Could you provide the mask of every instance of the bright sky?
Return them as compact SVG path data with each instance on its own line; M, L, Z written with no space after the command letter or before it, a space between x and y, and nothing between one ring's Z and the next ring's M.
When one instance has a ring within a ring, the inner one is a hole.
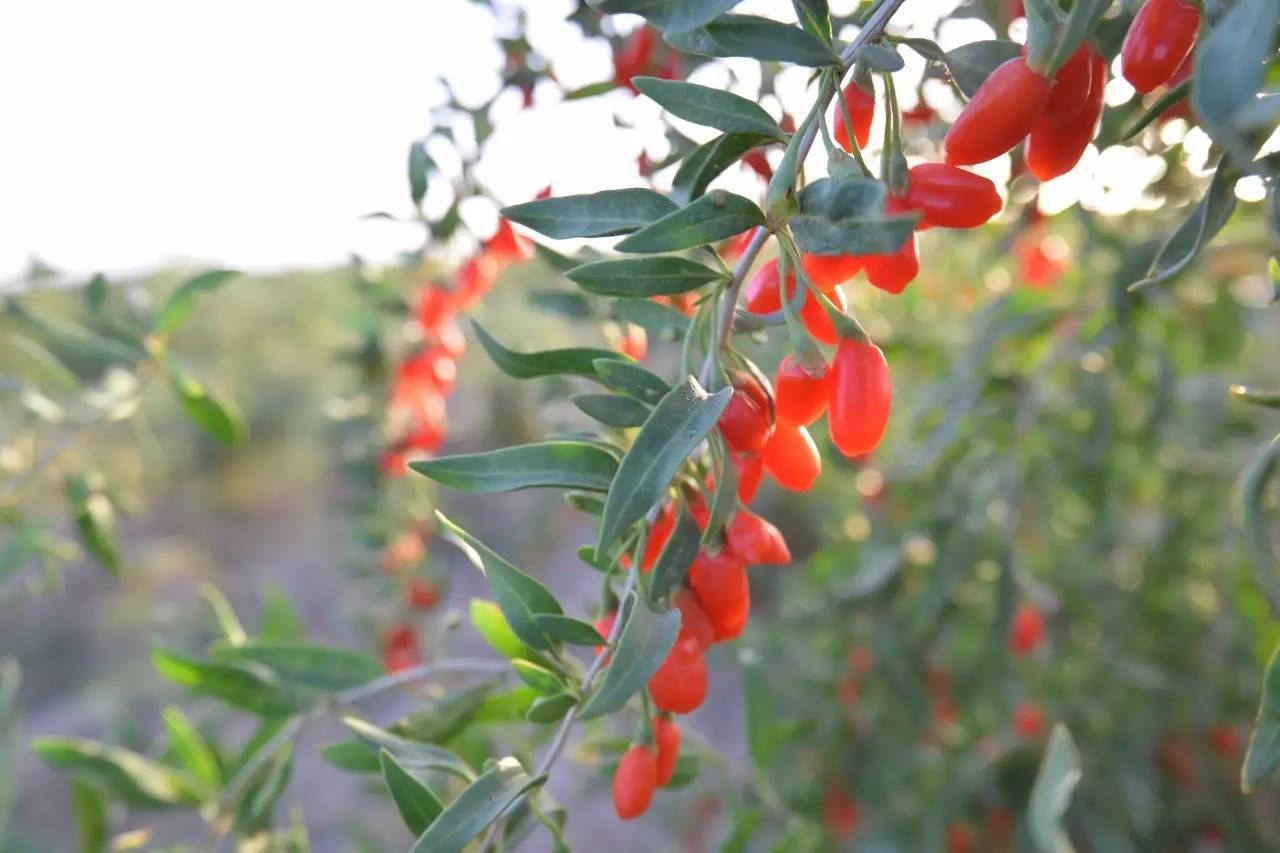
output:
M353 251L379 259L420 240L416 229L359 218L372 211L408 212L405 164L409 142L428 133L443 92L434 79L445 73L460 100L479 105L496 92L502 57L492 38L511 24L468 0L374 0L361 4L301 0L225 0L216 4L175 3L168 0L43 0L7 4L0 17L0 119L0 287L16 279L34 256L68 273L141 271L173 263L208 263L263 270L342 263ZM526 200L550 183L557 194L636 184L635 159L647 141L652 158L663 156L659 109L624 92L565 104L551 83L538 87L535 109L521 110L517 93L508 91L495 106L496 127L479 174L504 203ZM558 79L571 88L611 76L609 50L602 40L586 43L565 19L571 0L503 0L508 10L522 5L530 11L529 39L553 64ZM693 80L755 97L760 78L752 61L730 61L699 69ZM801 112L811 98L804 69L791 69L777 83L784 103L764 102L767 110ZM927 26L956 4L951 0L909 0L895 19L895 29ZM993 35L980 21L950 21L939 38L945 47ZM1131 177L1134 168L1164 166L1136 149L1110 149L1111 171ZM788 0L746 0L737 9L794 19ZM430 185L427 210L445 210L451 201L445 181ZM1055 182L1060 206L1074 202L1081 182L1068 176ZM754 195L760 188L745 171L726 176L728 184ZM710 137L710 131L676 121L677 128L699 142ZM465 212L483 230L493 211L486 206ZM981 168L996 179L1008 171L1007 157ZM1118 206L1101 186L1090 207ZM1091 152L1080 168L1082 176L1107 159ZM906 50L907 74L919 73L924 63ZM615 112L637 126L633 131L614 126ZM846 12L855 0L832 0L833 9ZM955 110L944 90L938 107Z

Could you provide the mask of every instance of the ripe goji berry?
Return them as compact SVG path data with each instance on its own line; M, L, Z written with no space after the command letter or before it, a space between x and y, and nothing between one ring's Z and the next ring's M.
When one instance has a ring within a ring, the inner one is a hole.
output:
M441 347L426 347L416 351L404 359L397 369L396 381L393 390L393 404L402 398L428 391L447 395L452 391L456 378L457 369L454 359Z
M402 624L389 627L382 637L382 659L384 667L390 673L398 672L416 665L421 662L418 633L412 625Z
M615 344L615 350L637 361L643 361L648 353L647 331L641 326L634 324L626 323L621 334Z
M1082 43L1055 75L1053 87L1042 118L1060 125L1070 123L1084 109L1092 91L1095 76L1094 51L1087 43ZM1105 62L1102 68L1105 74Z
M946 837L947 853L972 853L975 841L973 831L966 822L953 822L948 824L946 831Z
M739 452L756 453L762 449L769 438L771 427L767 412L762 410L750 393L742 387L737 387L734 391L729 403L719 418L718 426L724 439L731 449Z
M745 567L739 559L727 550L716 553L701 551L691 565L688 574L689 584L707 616L714 630L716 641L736 638L746 626L750 611L750 597L749 584Z
M668 784L675 772L681 740L680 728L674 720L664 715L655 715L652 719L653 734L656 748L657 784L662 787Z
M917 210L922 214L917 227L971 228L984 224L1000 212L1002 202L994 184L989 179L952 165L937 163L924 163L909 169L908 187L903 200L907 208Z
M1242 744L1239 733L1235 728L1223 723L1217 723L1210 727L1208 735L1210 744L1215 753L1225 761L1234 761L1240 756Z
M649 530L646 540L645 552L640 568L641 572L647 572L652 569L673 531L677 520L675 508L672 503L666 503L661 508ZM623 566L629 568L631 564L631 559L629 555L623 554L620 561Z
M466 339L460 328L456 322L451 321L436 330L435 335L437 343L445 352L456 360L462 357L466 351Z
M429 333L435 333L454 316L456 309L452 292L447 288L438 284L428 284L419 290L416 318L423 331Z
M617 613L614 609L603 614L595 621L593 626L598 634L607 641L617 618ZM606 648L603 646L594 646L594 653L598 655Z
M830 782L825 786L823 800L823 820L828 832L840 839L846 839L856 831L860 823L859 812L856 801L843 787L836 783Z
M413 579L407 585L405 591L406 598L410 606L415 609L424 610L431 609L439 603L440 597L438 588L431 582L421 579Z
M657 759L649 746L633 745L623 755L614 774L612 790L615 812L620 819L629 820L639 817L650 807L657 784L658 774Z
M782 306L779 284L778 263L774 260L761 267L747 284L744 290L744 304L748 311L759 314L771 313L780 310ZM835 344L836 336L834 325L812 292L806 292L799 315L808 332L823 343ZM844 311L847 306L843 293L835 286L823 291L839 310ZM794 297L796 283L794 273L788 272L786 294L789 300Z
M498 269L496 260L487 253L483 252L474 256L462 265L457 273L458 288L455 296L458 310L467 310L492 289L497 279Z
M783 536L776 526L745 508L737 511L730 520L726 528L727 547L739 560L748 565L783 565L790 562L790 552Z
M1035 605L1028 603L1022 603L1014 614L1011 625L1009 639L1010 649L1014 655L1023 656L1033 652L1043 643L1044 633L1043 616Z
M821 474L821 456L814 441L806 428L789 422L779 422L761 453L765 469L783 488L793 491L808 491Z
M648 687L655 706L661 710L671 713L686 714L696 710L705 700L707 689L707 671L702 649L695 638L690 637L677 640L662 664L650 679Z
M868 281L877 288L893 295L900 294L919 272L919 262L917 248L917 238L913 232L896 251L888 254L861 256ZM889 214L897 214L911 210L904 199L890 197L885 200L885 211Z
M883 436L891 409L892 397L892 382L887 363L881 350L871 342L846 339L841 341L833 360L831 394L828 410L828 426L833 443L845 456L862 456L874 450Z
M855 82L851 82L843 89L842 98L847 106L856 142L859 148L864 148L868 145L875 107L874 93L868 93ZM836 143L847 152L852 150L841 107L836 103L832 119L835 128L834 135Z
M863 263L858 255L824 255L812 253L804 253L801 258L801 264L814 285L828 294L838 285L852 278L862 269Z
M1198 4L1187 0L1148 0L1136 14L1126 34L1121 51L1121 74L1140 93L1147 93L1170 80L1194 46L1201 22L1201 11Z
M1021 703L1014 709L1012 721L1015 732L1024 739L1033 740L1039 737L1044 728L1046 720L1045 714L1038 704L1028 700Z
M819 418L826 410L831 384L831 372L825 361L809 368L793 355L788 353L780 362L775 375L775 407L779 420L806 427Z
M1106 61L1100 54L1091 54L1089 59L1093 69L1092 77L1093 83L1085 104L1075 117L1061 124L1045 116L1039 120L1027 138L1025 148L1025 160L1028 171L1040 181L1047 181L1069 172L1078 162L1095 134L1104 106L1104 94L1106 83Z
M1070 248L1063 239L1055 235L1047 235L1039 228L1033 228L1023 233L1017 240L1013 249L1020 279L1034 288L1047 288L1055 284L1068 268L1070 261Z
M984 81L963 109L944 139L946 162L955 165L971 165L994 159L1017 145L1029 132L1045 110L1051 91L1051 84L1042 75L1028 67L1024 57L1018 56L1005 61Z
M617 84L637 92L632 82L632 78L643 73L647 68L650 62L655 42L655 31L648 26L642 25L632 32L626 39L614 58L614 79Z
M694 639L703 651L715 642L715 630L697 598L692 591L686 588L682 588L673 595L673 604L681 613L681 623L678 635L680 639Z
M742 158L742 163L750 168L760 177L766 181L771 180L773 173L772 168L764 152L761 149L757 148L748 151Z
M733 454L733 460L738 472L738 496L740 501L747 503L753 499L763 478L763 462L758 454Z
M531 242L526 238L516 232L510 221L500 216L497 229L494 234L485 245L488 254L499 262L512 263L527 260L534 254Z

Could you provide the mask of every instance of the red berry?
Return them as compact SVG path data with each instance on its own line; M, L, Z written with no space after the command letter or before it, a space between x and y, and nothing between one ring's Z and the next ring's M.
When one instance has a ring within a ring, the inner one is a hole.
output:
M946 834L947 853L972 853L974 846L974 833L967 823L960 822L953 822L947 825Z
M650 679L648 687L655 706L663 711L682 714L690 713L700 707L705 699L707 690L707 671L702 649L694 638L678 639L663 663Z
M713 627L716 641L736 638L746 626L750 611L750 595L747 574L743 563L728 550L713 554L705 551L700 552L689 569L689 583Z
M594 628L601 637L608 640L610 633L611 633L617 617L616 611L608 611L596 620L594 624ZM594 651L598 655L604 650L604 646L595 646Z
M756 148L748 151L742 158L742 163L752 169L758 176L767 181L772 178L773 171L763 150Z
M912 233L895 252L887 254L862 256L868 281L877 288L893 295L900 294L919 272L919 264L916 235ZM888 197L885 201L885 211L889 214L898 214L911 210L904 198Z
M644 557L641 563L641 572L647 572L652 569L671 535L676 523L676 513L674 504L668 502L662 506L649 531L646 541ZM631 562L629 555L623 555L621 562L625 567L629 567Z
M986 79L966 105L945 137L946 162L955 165L967 165L986 162L1010 150L1028 134L1045 109L1051 92L1051 84L1042 76L1028 67L1024 57L1018 56L1003 63Z
M1043 730L1046 722L1045 714L1038 704L1028 700L1021 703L1013 710L1013 727L1017 734L1025 740L1033 740L1039 737Z
M1233 761L1239 757L1242 745L1239 733L1235 728L1223 723L1219 723L1212 726L1209 731L1209 740L1212 748L1221 758L1227 761Z
M741 509L734 514L726 528L727 546L734 556L747 565L785 564L790 562L790 551L779 529L770 522L746 509Z
M1036 288L1045 288L1053 286L1065 272L1070 262L1069 246L1062 239L1053 235L1046 235L1039 229L1031 229L1019 237L1014 247L1014 252L1017 263L1019 277L1030 286Z
M657 785L658 773L657 759L649 746L633 745L624 753L615 772L612 791L615 810L620 819L629 820L639 817L649 808Z
M770 425L767 412L761 409L748 391L740 387L735 389L728 405L719 418L718 425L724 439L732 450L747 453L758 453L764 446L770 434Z
M502 262L519 262L532 257L533 251L532 245L529 240L516 232L510 221L501 216L495 233L486 244L486 250L496 260Z
M436 330L436 338L440 347L449 355L455 359L460 359L466 352L466 339L457 323L452 321Z
M678 724L667 716L655 715L652 720L654 739L657 752L657 784L662 787L669 783L675 772L681 740L681 734Z
M1060 125L1069 123L1078 116L1085 106L1093 89L1095 76L1094 51L1083 42L1056 74L1053 87L1042 120L1047 120ZM1105 62L1102 69L1105 75Z
M1022 603L1014 614L1010 631L1009 642L1012 653L1018 656L1023 656L1033 652L1043 643L1044 633L1043 617L1038 608L1029 603Z
M761 454L765 468L783 488L794 491L807 491L813 486L821 472L821 457L814 441L805 427L786 422L779 422Z
M647 333L643 327L635 324L627 323L615 345L617 351L637 361L643 361L648 353Z
M421 661L418 633L412 625L402 624L387 629L382 640L382 659L384 667L390 673L398 672L416 665Z
M763 462L760 456L755 454L733 454L733 460L738 472L738 496L740 501L747 503L753 499L760 485L763 475Z
M987 178L948 164L926 163L912 167L909 172L908 188L904 199L906 207L922 212L918 227L972 228L983 224L1000 212L1002 202L994 184Z
M806 273L815 286L828 293L836 286L852 278L862 269L863 263L858 255L823 255L811 253L804 253L801 259L801 263Z
M405 592L406 598L411 607L421 610L431 609L439 603L440 597L438 588L431 582L420 579L414 579L407 584Z
M778 263L776 259L762 266L748 282L744 290L744 305L751 313L766 314L780 310L782 306L779 285ZM825 343L835 343L834 326L815 296L810 292L805 295L799 314L801 320L812 335ZM842 312L846 306L844 295L833 285L825 293ZM794 297L795 280L794 273L789 272L786 290L788 300Z
M1100 54L1092 54L1089 58L1093 70L1091 76L1093 83L1084 106L1073 118L1063 123L1057 123L1046 115L1037 122L1027 139L1025 149L1025 160L1028 171L1040 181L1046 181L1066 173L1075 167L1094 135L1104 107L1103 99L1106 82L1106 61Z
M890 412L892 399L892 383L887 363L881 350L872 343L845 338L840 344L833 361L831 395L829 405L828 426L833 443L845 456L863 456L875 449L884 433Z
M425 333L435 333L454 316L455 308L452 292L447 288L437 284L430 284L423 287L419 292L416 316L419 324Z
M825 412L830 391L831 375L829 367L825 362L811 370L806 368L795 356L789 354L780 362L775 377L775 408L779 420L802 426L810 425Z
M848 108L855 139L860 149L868 144L875 106L874 93L869 93L858 86L856 82L851 82L843 91L842 97ZM836 143L847 152L852 150L841 107L837 104L833 112L834 135Z
M495 259L487 253L480 253L469 260L458 270L458 288L456 294L457 306L459 310L467 310L492 289L498 274L498 268Z
M652 28L642 25L630 34L614 58L614 77L616 83L636 91L631 82L632 77L642 74L648 68L655 42L655 34Z
M1121 51L1121 74L1139 93L1147 93L1170 80L1194 46L1201 22L1201 11L1198 4L1184 0L1148 0L1135 16L1126 34Z
M825 826L831 834L841 839L846 839L856 831L860 822L857 804L850 794L842 787L835 783L828 783L824 791L823 804L823 818Z
M682 587L674 596L673 604L681 613L681 623L679 631L679 640L692 639L704 650L715 642L714 628L698 600L691 590Z

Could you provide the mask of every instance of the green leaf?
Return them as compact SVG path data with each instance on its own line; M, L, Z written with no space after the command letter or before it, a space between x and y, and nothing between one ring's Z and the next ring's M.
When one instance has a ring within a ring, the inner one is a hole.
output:
M169 375L171 388L189 419L211 436L224 444L231 446L239 444L245 437L246 428L243 415L230 401L220 399L212 393L175 358L167 354L163 360Z
M1244 793L1251 793L1260 781L1272 774L1280 763L1280 643L1272 652L1265 672L1260 703L1254 728L1241 770L1241 788Z
M506 207L502 212L508 219L554 239L600 237L627 234L676 210L676 204L650 189L632 188L538 200Z
M91 785L77 779L72 781L70 795L80 853L105 853L108 849L109 826L103 794Z
M585 85L565 93L562 100L568 101L579 100L597 96L606 93L618 87L617 81L610 79L599 81L595 83Z
M916 213L893 216L886 215L883 207L884 187L877 182L861 177L822 178L809 184L801 192L799 198L801 212L792 219L791 224L797 244L806 251L822 254L888 254L894 252L909 238L919 217Z
M1028 825L1033 841L1042 853L1066 853L1074 849L1061 824L1075 788L1081 777L1081 770L1079 756L1070 734L1063 724L1056 724L1053 730L1033 786L1028 807Z
M414 836L422 834L443 811L443 803L428 787L404 769L390 752L382 748L377 755L384 782L405 825Z
M792 4L798 20L803 28L826 44L831 43L832 33L831 16L827 0L792 0Z
M590 646L604 645L606 641L591 624L567 616L555 614L536 614L533 621L549 637L559 642L573 645Z
M472 623L482 637L493 649L509 659L526 659L535 654L515 634L499 606L493 602L473 597L470 603L469 614Z
M590 0L590 4L600 11L611 14L622 13L638 14L646 18L656 27L665 32L677 32L702 26L733 8L741 0Z
M650 300L622 297L612 299L607 308L608 317L619 323L631 323L643 327L649 335L660 338L680 339L686 334L690 324L690 318L668 305L661 304Z
M203 583L199 589L199 593L209 604L219 628L226 642L232 645L243 644L247 639L247 635L232 606L220 589L209 583Z
M967 43L945 54L945 64L953 81L966 97L971 97L996 68L1003 63L1020 55L1021 47L1018 43L1006 40L989 40Z
M156 335L166 337L178 330L189 317L201 296L214 292L241 274L237 271L229 270L211 270L192 277L180 285L161 302L156 312L153 330Z
M674 256L640 257L591 262L577 267L566 273L567 277L589 293L609 296L642 297L683 293L709 283L727 278L725 274L688 259Z
M596 553L608 556L623 532L647 513L665 493L670 482L688 457L702 442L728 404L733 389L725 388L709 396L692 376L671 391L657 404L648 421L642 426L624 457L607 496Z
M1266 390L1240 385L1233 385L1228 390L1231 396L1251 404L1271 408L1280 408L1280 391Z
M348 772L364 774L379 773L381 768L377 755L366 742L358 739L350 739L327 745L320 750L320 757L335 768Z
M776 141L774 136L754 133L726 133L694 149L682 162L673 179L671 196L675 201L687 203L701 196L712 181L729 167L740 160L745 153L753 148Z
M632 696L643 688L661 665L674 645L681 622L679 609L671 609L659 615L651 611L633 592L625 603L619 616L624 622L612 657L598 686L582 708L578 718L584 720L612 713L621 709Z
M168 680L202 694L212 696L237 707L265 717L285 716L301 711L312 705L316 697L312 692L282 683L272 671L258 664L234 665L201 662L161 649L155 649L153 653L153 663L158 672Z
M1280 559L1273 548L1271 531L1264 506L1268 487L1276 478L1280 468L1280 436L1276 436L1244 469L1241 479L1241 514L1247 548L1259 584L1272 601L1280 601Z
M494 683L484 683L461 691L448 693L423 708L413 711L390 726L389 732L413 740L443 744L458 736L477 715L494 688ZM495 606L494 611L501 617Z
M15 334L5 336L2 341L20 360L16 363L6 358L6 370L13 371L20 377L30 377L30 382L37 384L44 383L58 390L72 390L79 384L73 371L60 359L46 348L32 338Z
M722 439L717 436L712 438L711 446L715 461L716 488L714 493L706 526L702 533L702 543L710 544L719 542L730 516L738 506L738 472Z
M812 67L837 64L839 57L821 39L802 29L770 19L751 15L725 15L699 28L667 33L664 38L671 46L685 53L711 57L749 57L757 60L783 62Z
M222 784L222 771L216 755L201 733L179 707L170 705L164 709L162 716L173 756L187 772L206 786L211 791L216 791Z
M1192 211L1189 217L1175 230L1157 253L1146 276L1128 287L1131 292L1169 281L1187 269L1198 256L1203 247L1220 231L1235 210L1236 198L1234 191L1236 176L1226 163L1221 163L1216 171L1204 196Z
M1257 105L1258 95L1266 79L1266 63L1274 58L1274 40L1277 27L1280 23L1280 0L1241 0L1221 17L1208 35L1200 40L1195 55L1191 90L1192 108L1209 135L1239 163L1251 161L1272 128L1245 138L1252 121L1242 121Z
M499 343L477 322L473 320L472 325L481 344L495 365L503 372L515 378L524 379L556 375L578 375L597 379L597 363L602 360L616 361L626 359L614 351L595 348L569 348L530 353L521 353L506 348Z
M337 692L364 684L385 675L383 669L375 659L364 653L342 648L292 642L252 640L238 645L216 644L210 649L210 656L217 662L235 665L258 664L267 668L283 681L324 692Z
M650 601L656 604L665 601L670 594L680 586L700 548L703 534L685 506L681 504L675 527L656 561L652 571L650 585Z
M411 143L408 162L408 174L412 201L415 207L420 206L427 192L428 173L432 163L421 140Z
M71 474L64 483L64 491L71 508L72 517L79 540L90 556L113 575L120 575L121 561L117 540L114 507L106 492L97 488L83 474Z
M469 781L475 778L474 772L469 765L454 753L439 746L399 737L367 721L347 714L341 721L360 739L376 747L391 753L402 766L411 770L443 772Z
M1120 141L1126 141L1134 137L1176 104L1186 98L1190 89L1190 79L1186 79L1164 92L1156 101L1146 108L1140 117L1121 134Z
M759 105L742 97L723 90L685 82L669 81L651 77L635 77L632 82L639 90L673 115L693 123L714 128L726 132L738 132L759 134L785 141L788 137Z
M130 750L86 739L58 737L39 737L32 742L31 749L53 768L66 771L110 793L113 797L137 808L163 808L181 804L196 805L199 799L191 794L192 785L180 772Z
M1060 25L1056 0L1025 0L1024 9L1027 22L1026 53L1028 65L1047 77L1053 78L1047 69L1057 44Z
M562 608L554 596L546 587L505 560L437 511L436 515L444 536L462 550L476 567L484 574L497 603L515 635L526 645L536 650L549 650L554 644L533 621L534 614L544 613L562 614Z
M302 617L289 596L278 583L271 582L263 584L263 599L259 633L263 640L294 641L305 637L305 627Z
M630 428L640 426L648 418L650 411L648 406L630 397L616 394L583 393L571 395L570 399L577 408L589 417L607 426L618 428Z
M530 488L564 488L594 491L607 491L618 466L613 455L593 444L577 441L549 441L515 446L486 452L439 457L410 463L411 469L445 486L462 491L481 494L498 493Z
M420 837L410 853L461 853L468 842L499 817L520 797L545 781L545 777L532 778L514 757L506 757L501 759L487 772L470 785L452 801Z
M488 696L477 713L474 722L478 724L485 723L510 723L524 719L527 712L539 696L537 692L525 685L518 685L510 689L494 693Z
M647 226L621 241L615 247L619 252L650 253L675 251L703 246L726 239L751 228L765 224L764 216L756 205L746 198L721 190L715 190ZM708 281L719 277L707 269ZM573 279L572 271L568 276Z
M600 382L609 388L632 397L646 404L656 404L672 389L662 378L642 367L631 362L611 360L599 360L594 364Z
M898 71L905 67L905 61L899 52L890 45L874 43L868 43L859 46L853 53L853 61L873 71L891 73Z
M566 685L557 673L546 667L526 660L514 660L510 663L516 675L526 684L541 694L550 695L563 691Z
M570 693L562 693L539 697L530 707L525 716L528 721L543 724L555 722L563 718L568 711L577 704L577 697Z
M581 492L569 492L564 495L565 502L575 510L598 517L603 514L604 503L602 498L598 495Z
M1046 71L1047 75L1052 78L1070 58L1094 29L1099 19L1113 4L1113 0L1077 0L1072 6Z

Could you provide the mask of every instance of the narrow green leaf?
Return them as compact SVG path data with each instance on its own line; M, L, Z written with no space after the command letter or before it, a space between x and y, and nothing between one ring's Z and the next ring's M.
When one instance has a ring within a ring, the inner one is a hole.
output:
M524 660L514 660L510 663L516 675L526 684L541 694L550 695L563 691L566 685L559 675L547 667Z
M83 474L71 474L64 483L64 492L71 507L72 518L80 542L91 557L113 575L120 575L121 561L117 540L114 508L110 499L104 491L95 487Z
M738 475L737 468L730 457L727 448L719 437L714 436L711 445L715 463L716 485L706 526L702 533L702 543L707 544L719 542L730 516L738 506Z
M565 502L575 510L598 517L603 514L604 501L600 496L582 492L569 492L564 495Z
M425 197L427 191L428 173L431 166L431 162L424 145L421 141L416 141L411 144L408 161L408 175L412 202L415 206L419 206Z
M211 436L226 445L235 446L244 440L246 429L244 416L230 401L218 398L198 380L174 357L167 355L163 360L169 375L170 385L189 419Z
M381 769L377 754L366 741L358 739L350 739L327 745L320 750L321 758L335 768L347 772L363 774L379 773Z
M702 442L728 404L732 391L728 387L708 396L694 378L690 377L662 398L626 453L607 496L596 552L609 555L622 533L652 508L665 492L670 482L688 457Z
M660 30L677 32L702 26L733 8L741 0L590 0L590 5L602 12L610 14L624 13L637 14L644 17Z
M406 770L389 751L382 749L377 756L384 782L405 825L414 836L422 834L441 813L444 807L439 798L424 784Z
M554 239L601 237L630 233L676 210L676 205L665 197L649 189L633 188L551 198L523 203L504 208L502 212L508 219Z
M580 375L589 378L597 378L597 363L601 360L615 361L626 360L624 356L610 350L594 348L570 348L528 353L521 353L506 348L499 343L477 322L473 320L472 324L476 334L486 352L497 367L509 376L520 379L524 379L555 375Z
M585 720L615 712L621 709L632 696L644 687L663 662L674 645L679 629L681 619L679 610L673 608L659 615L655 613L633 593L625 602L619 617L625 620L610 661L598 686L582 708L578 718Z
M450 803L416 842L410 853L461 853L467 843L503 814L518 798L545 781L545 777L530 777L515 758L507 757L500 760L487 772L470 785Z
M1278 644L1268 662L1263 681L1261 698L1254 728L1241 770L1241 788L1244 793L1251 793L1259 782L1271 775L1280 763L1280 644Z
M824 41L803 29L770 19L751 15L725 15L697 29L666 33L665 38L668 44L685 53L711 57L748 57L763 61L776 61L811 67L818 67L837 64L839 58Z
M1230 394L1234 397L1248 403L1269 408L1280 408L1280 391L1266 390L1240 385L1233 385L1228 389Z
M640 257L591 262L570 270L566 276L587 292L609 296L644 297L682 293L715 281L725 280L726 274L688 259L675 256Z
M530 707L525 716L528 721L542 724L551 723L562 719L569 710L577 704L577 697L570 693L559 693L554 695L538 697Z
M635 77L632 82L639 90L673 115L696 124L715 128L722 131L760 134L785 141L788 137L759 105L745 98L720 89L684 82L662 80L654 77Z
M255 663L265 667L275 674L281 681L320 691L337 692L364 684L385 675L383 669L375 659L364 653L342 648L292 642L252 640L238 645L216 644L209 650L213 661L235 665Z
M689 317L672 307L651 300L620 297L610 301L607 311L608 317L618 323L629 323L641 326L649 335L659 338L681 339L687 332L691 321Z
M442 744L458 736L477 715L494 688L494 683L484 683L461 691L450 692L422 708L413 711L390 726L389 732L413 740Z
M618 243L615 248L621 252L650 253L675 251L694 248L721 241L751 228L765 224L764 216L756 205L744 197L720 190L716 190L646 226Z
M618 428L627 428L638 427L648 418L650 411L648 406L630 397L616 394L583 393L571 395L570 399L577 408L589 417L607 426Z
M1248 465L1242 473L1241 484L1241 514L1247 548L1259 584L1272 601L1280 601L1280 560L1273 545L1273 539L1265 508L1266 491L1280 472L1280 436L1276 436Z
M646 404L656 404L672 389L662 378L635 363L612 360L599 360L595 364L599 379L606 387L632 397Z
M686 507L682 504L673 531L653 567L650 584L650 601L656 605L662 602L682 583L701 546L702 534Z
M996 68L1005 62L1018 56L1022 48L1018 43L1006 40L988 40L968 43L946 53L945 64L953 81L966 97L971 97Z
M542 584L502 558L437 511L437 516L443 535L463 551L475 566L485 575L497 603L515 635L525 644L536 650L549 650L554 644L533 621L533 615L540 613L562 614L562 608L552 593Z
M1070 734L1063 724L1056 724L1053 730L1033 786L1028 807L1028 824L1034 844L1043 853L1068 853L1074 849L1062 826L1062 819L1069 805L1073 792L1081 777L1081 770L1079 756Z
M233 645L244 643L247 639L247 635L232 606L220 589L208 582L200 586L199 590L200 594L209 604L219 628L226 642Z
M216 291L241 274L235 270L210 270L192 277L173 290L159 305L156 312L153 330L156 335L167 336L178 330L186 321L194 309L200 297Z
M528 658L535 655L515 634L499 606L493 602L473 597L470 603L469 613L472 624L490 647L509 659Z
M1052 79L1094 29L1099 19L1113 4L1113 0L1078 0L1072 5L1045 73Z
M71 803L75 821L79 853L105 853L108 849L109 826L103 793L93 786L74 778L71 785Z
M604 645L605 641L591 624L567 616L555 614L536 614L533 619L537 625L546 635L559 642L573 645L590 646Z
M498 493L530 488L567 488L594 491L607 491L617 468L617 462L613 456L596 445L578 441L549 441L515 446L486 452L439 457L410 463L411 469L450 488L478 494Z
M439 746L407 739L393 734L372 723L357 717L349 715L342 717L342 721L359 739L391 753L402 766L411 770L430 771L440 771L469 781L475 778L474 772L469 765L454 753Z
M202 783L211 791L215 791L222 785L222 772L216 755L203 736L179 707L170 705L163 710L162 717L173 755L185 770Z
M213 696L237 707L265 717L276 717L296 713L309 707L316 698L314 693L282 683L273 672L258 664L232 665L196 661L162 649L155 649L153 653L153 663L158 672L168 680L202 694Z
M1120 138L1121 143L1134 137L1171 108L1188 96L1190 89L1190 79L1186 79L1164 92L1157 100L1144 110L1141 116L1123 132Z
M1261 144L1270 134L1270 127L1264 132L1246 136L1238 118L1255 107L1266 78L1266 63L1275 58L1274 37L1280 22L1280 0L1240 0L1223 15L1208 34L1200 40L1195 55L1191 89L1192 109L1209 135L1241 164L1252 160Z
M821 254L887 254L896 251L912 233L919 214L889 216L884 213L884 186L869 179L857 177L819 179L806 186L799 195L800 211L791 222L797 244L804 250Z
M792 0L792 4L799 22L804 29L816 37L824 44L830 44L832 36L831 16L827 0Z
M774 136L754 133L726 133L694 149L682 162L673 179L671 197L678 202L687 203L701 196L712 181L729 167L740 160L745 153L753 148L777 141Z
M1235 210L1236 202L1234 187L1236 175L1224 162L1218 168L1204 196L1181 225L1175 230L1157 253L1146 276L1128 287L1131 292L1169 281L1188 268L1208 242L1221 230Z
M31 749L52 767L69 772L110 793L115 798L138 808L162 808L182 804L195 805L198 801L190 792L192 787L180 772L130 750L86 739L58 737L43 737L33 740Z

